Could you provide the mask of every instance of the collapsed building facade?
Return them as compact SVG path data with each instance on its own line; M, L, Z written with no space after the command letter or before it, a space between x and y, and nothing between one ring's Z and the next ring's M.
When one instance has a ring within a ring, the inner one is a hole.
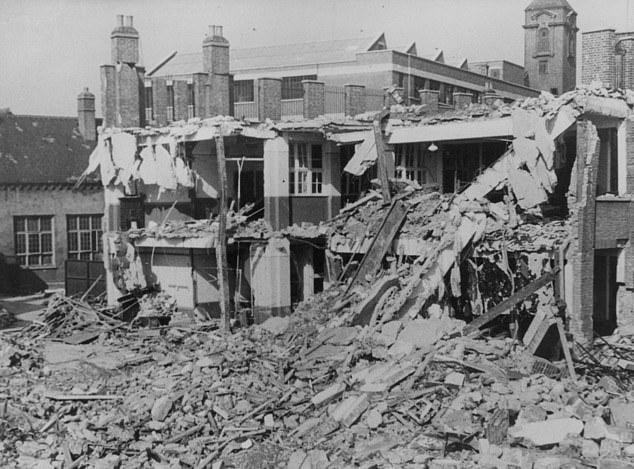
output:
M630 94L585 88L555 98L548 94L511 105L489 99L484 106L456 101L455 112L440 114L434 90L421 106L390 105L391 115L377 131L374 112L335 120L321 117L275 122L263 117L280 115L280 97L260 101L262 120L249 121L219 116L210 98L205 115L159 127L140 127L141 92L129 96L122 92L128 82L142 84L135 57L126 58L138 44L131 23L113 30L113 65L102 68L105 123L87 173L100 169L105 192L106 265L109 303L114 304L124 295L156 285L175 298L181 309L217 311L219 302L218 271L213 251L218 237L219 152L224 158L230 208L227 276L234 310L251 309L256 320L291 312L293 304L323 289L348 281L345 293L371 291L345 307L360 321L376 321L399 315L426 313L432 305L464 319L487 319L486 312L509 297L517 299L506 312L536 291L535 282L549 285L522 307L531 315L510 318L514 329L543 336L559 315L566 318L575 337L590 339L594 329L607 332L630 317L632 281L629 220L631 183L629 175ZM376 161L383 161L394 196L372 189ZM227 92L227 84L209 71L208 96ZM311 93L304 94L305 108L311 110ZM386 104L394 103L394 96L387 93ZM539 312L538 321L525 323Z

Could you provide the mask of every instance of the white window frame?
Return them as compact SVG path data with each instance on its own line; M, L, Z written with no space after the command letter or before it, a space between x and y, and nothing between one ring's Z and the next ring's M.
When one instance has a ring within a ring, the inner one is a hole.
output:
M297 196L324 195L324 162L323 145L307 142L291 142L289 145L289 195ZM313 157L313 147L320 146L320 167L316 167Z
M70 214L66 216L67 228L68 249L67 254L69 259L78 260L101 260L103 250L102 246L103 224L103 214ZM77 239L77 249L71 250L71 235L76 233ZM88 228L81 228L81 218L88 218ZM70 228L70 219L76 218L76 228ZM88 240L82 239L82 234L88 234ZM87 258L82 256L82 254L88 254ZM98 221L95 220L99 217Z
M55 217L52 215L23 215L21 216L15 216L13 221L14 237L14 250L19 266L37 269L39 268L56 268L55 249ZM45 235L50 235L51 240L50 245L50 250L42 250L42 240ZM37 236L39 246L39 250L31 250L29 239L32 236ZM50 230L41 230L42 221L46 219L50 220ZM36 221L38 226L32 231L29 227L29 221ZM19 245L18 238L23 237L24 250L19 250ZM50 263L43 263L42 258L46 256L50 256ZM24 230L18 230L18 225L19 221L23 221ZM31 259L36 256L40 260Z
M403 180L409 180L416 181L420 184L427 184L429 171L424 162L424 152L421 143L406 143L395 145L395 178Z

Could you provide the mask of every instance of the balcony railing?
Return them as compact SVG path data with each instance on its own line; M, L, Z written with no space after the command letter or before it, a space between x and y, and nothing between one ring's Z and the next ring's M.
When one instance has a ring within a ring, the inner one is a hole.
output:
M324 114L332 116L343 116L345 112L345 90L343 87L325 86L325 102L324 104L325 110Z
M281 112L282 118L287 119L299 119L303 118L303 98L301 99L286 99L281 101Z
M242 119L257 119L258 117L257 106L255 102L236 102L234 105L234 117Z

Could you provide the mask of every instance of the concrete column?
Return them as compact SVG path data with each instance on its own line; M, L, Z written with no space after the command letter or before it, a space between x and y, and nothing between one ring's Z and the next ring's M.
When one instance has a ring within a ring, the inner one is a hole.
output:
M303 116L307 119L311 119L323 115L325 112L325 86L324 82L312 80L303 80L302 84L304 92L303 103Z
M365 112L365 85L344 84L345 104L345 108L344 112L345 116L353 117L364 112Z
M269 238L267 244L252 245L250 258L251 270L251 282L254 298L254 320L259 324L271 316L287 316L291 311L290 282L290 246L288 238Z
M323 193L327 195L328 205L328 218L332 218L338 214L341 207L341 177L342 173L340 148L333 142L327 141L322 145L324 170L323 189Z
M577 125L577 159L575 163L576 178L575 205L572 209L577 214L578 220L577 236L572 244L570 253L572 262L573 277L572 282L572 304L568 304L568 313L570 320L569 328L577 341L588 343L593 339L594 264L594 258L596 203L596 178L598 170L599 148L599 140L596 128L590 121L580 121Z
M281 86L282 80L279 78L259 78L255 89L256 93L255 99L257 104L258 114L258 120L264 122L267 118L278 122L281 118Z
M419 91L419 96L421 101L421 105L426 106L428 112L432 114L438 113L439 90L421 89Z
M454 92L453 94L454 102L454 106L455 110L463 110L467 108L471 105L473 100L473 96L471 93L461 92Z
M289 146L287 141L282 137L277 137L264 142L264 152L263 156L264 162L264 217L274 230L279 230L289 226L290 218L289 191Z

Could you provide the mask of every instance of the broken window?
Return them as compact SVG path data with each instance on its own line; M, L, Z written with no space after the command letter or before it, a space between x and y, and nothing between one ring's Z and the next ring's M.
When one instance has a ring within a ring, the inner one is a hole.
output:
M78 260L101 260L102 256L102 215L98 214L90 214L88 215L67 215L67 222L68 258Z
M323 175L323 162L321 145L315 144L311 145L307 143L290 143L289 148L289 190L290 194L302 194L306 195L322 193Z
M405 180L416 181L420 184L427 184L429 176L428 171L424 164L424 155L422 146L418 143L408 143L406 144L400 144L395 146L395 174L396 178Z
M238 80L234 82L234 92L235 102L254 102L254 80Z
M598 134L600 141L599 165L598 170L596 196L608 193L614 194L618 194L618 161L617 128L604 128L598 130Z
M19 263L21 266L36 267L54 267L54 241L53 216L18 216L14 218L15 253Z
M281 99L302 99L304 94L302 82L304 80L316 80L318 75L304 75L302 76L283 77L282 80Z
M595 249L594 266L594 293L593 322L595 330L601 334L611 334L616 324L617 277L618 249Z
M550 32L548 27L542 27L537 30L537 53L550 53Z

